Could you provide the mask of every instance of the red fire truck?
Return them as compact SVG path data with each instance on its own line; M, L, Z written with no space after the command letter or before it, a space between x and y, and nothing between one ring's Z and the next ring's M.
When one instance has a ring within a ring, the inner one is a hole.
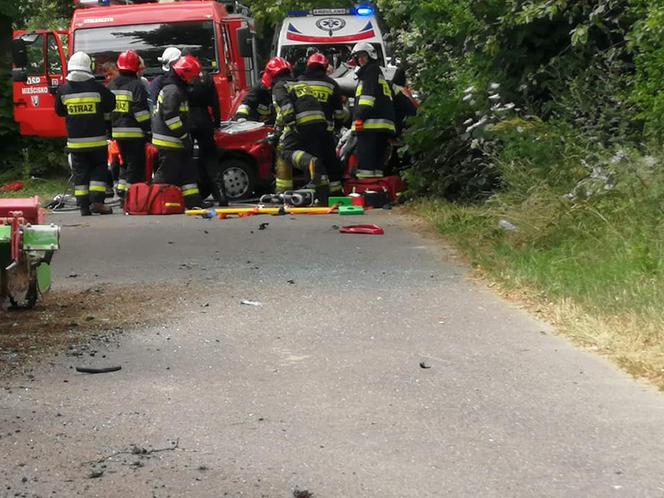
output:
M148 2L115 4L115 0L79 0L69 30L15 31L13 43L13 90L14 116L23 135L46 137L65 137L64 120L54 113L54 94L57 86L65 82L67 55L82 50L94 58L96 75L102 80L106 63L115 61L122 50L133 49L142 56L146 64L145 77L150 79L162 73L161 64L157 59L166 47L173 46L188 50L200 60L205 70L212 75L219 95L223 121L230 121L244 96L257 79L253 27L253 21L239 4L210 1L190 0L165 3ZM229 197L236 199L250 196L262 184L272 180L272 149L263 141L269 130L258 123L238 123L226 122L216 136Z

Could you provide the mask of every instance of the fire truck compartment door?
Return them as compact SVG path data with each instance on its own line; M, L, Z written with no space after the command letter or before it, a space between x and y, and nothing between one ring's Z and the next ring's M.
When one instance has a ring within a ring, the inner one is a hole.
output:
M55 94L59 85L64 84L66 71L66 56L65 45L66 31L37 30L32 32L16 31L12 43L13 69L12 67L13 86L14 119L20 126L20 133L27 136L58 137L65 136L64 120L56 115L54 110Z

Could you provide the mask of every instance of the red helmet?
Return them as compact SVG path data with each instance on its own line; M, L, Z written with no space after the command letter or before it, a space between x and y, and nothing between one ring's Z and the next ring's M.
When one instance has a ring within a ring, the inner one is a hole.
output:
M320 52L316 52L311 55L307 60L306 66L309 68L319 67L323 69L327 69L329 62L326 56Z
M275 57L270 59L266 65L265 70L262 77L262 82L264 86L268 89L272 87L272 83L275 78L280 75L286 73L292 73L292 67L290 63L284 59L280 57Z
M123 71L138 72L140 68L140 57L134 50L128 50L123 52L118 56L117 63L117 69Z
M187 83L191 83L200 76L202 68L200 63L196 57L190 55L186 55L179 58L172 66L174 71L181 79Z

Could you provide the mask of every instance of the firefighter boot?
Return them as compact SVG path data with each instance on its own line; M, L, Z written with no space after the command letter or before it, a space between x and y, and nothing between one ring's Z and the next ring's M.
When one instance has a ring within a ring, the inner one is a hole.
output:
M112 208L102 203L96 202L98 203L92 203L90 207L90 212L93 213L103 215L109 215L113 213Z
M328 183L324 183L315 187L315 195L316 203L320 206L328 206L329 199L330 193L330 187Z
M91 216L92 214L90 207L90 203L89 199L85 198L80 198L78 199L79 203L79 207L81 216Z

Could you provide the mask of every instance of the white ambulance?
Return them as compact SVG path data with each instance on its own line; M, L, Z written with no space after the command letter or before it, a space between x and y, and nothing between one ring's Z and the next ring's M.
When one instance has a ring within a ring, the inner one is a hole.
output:
M371 43L376 49L381 67L383 67L386 77L390 80L395 69L390 63L390 55L376 16L374 6L365 5L352 8L330 8L295 11L290 11L275 36L272 53L285 59L293 64L296 75L304 70L307 57L314 51L318 51L327 56L334 68L333 78L342 78L351 74L353 69L345 64L352 59L350 55L353 45L362 41Z

